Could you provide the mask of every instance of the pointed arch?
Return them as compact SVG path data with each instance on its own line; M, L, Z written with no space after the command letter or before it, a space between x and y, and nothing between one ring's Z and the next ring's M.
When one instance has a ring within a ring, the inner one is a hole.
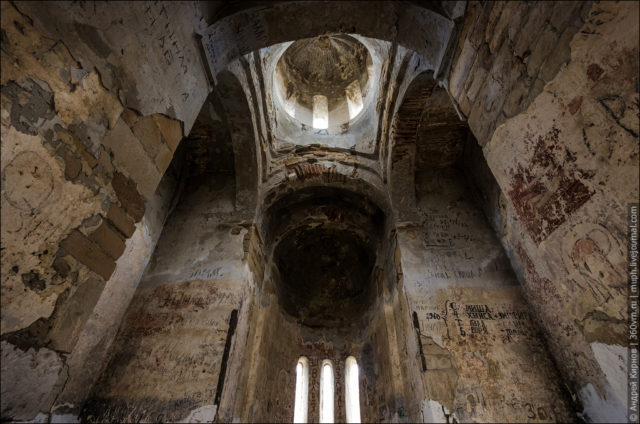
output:
M414 171L416 147L419 126L426 101L430 96L437 84L432 71L428 71L420 74L412 81L407 90L400 106L394 118L390 162L390 175L392 206L397 219L407 219L410 211L415 211L415 192Z

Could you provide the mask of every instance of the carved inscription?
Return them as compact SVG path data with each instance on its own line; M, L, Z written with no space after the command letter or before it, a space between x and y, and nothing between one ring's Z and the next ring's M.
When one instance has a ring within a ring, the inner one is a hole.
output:
M518 308L511 304L498 304L494 305L482 304L463 304L452 301L446 301L446 305L437 311L423 303L416 304L414 308L417 312L419 327L422 334L429 336L440 333L444 329L447 339L452 337L451 331L455 332L456 337L491 335L499 336L503 343L510 343L516 340L516 336L531 337L536 334L531 327L533 322L527 310Z
M172 21L169 17L167 9L168 5L164 2L149 2L146 6L144 15L147 31L152 32L156 45L161 49L163 58L167 66L171 66L175 63L177 68L181 74L186 74L188 69L183 48L180 44ZM185 93L187 98L189 93Z

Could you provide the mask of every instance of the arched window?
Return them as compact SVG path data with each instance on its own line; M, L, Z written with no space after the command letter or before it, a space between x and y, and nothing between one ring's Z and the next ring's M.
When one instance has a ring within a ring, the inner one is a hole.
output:
M345 368L345 393L346 415L347 423L361 423L360 413L359 392L359 372L357 362L353 356L349 356L346 361Z
M313 127L317 129L328 129L328 101L326 96L322 95L313 95Z
M300 357L296 367L296 386L294 410L294 423L307 423L308 407L308 394L309 372L309 363L308 359L304 357Z
M322 363L320 385L320 410L319 423L334 423L334 382L333 367L331 361L325 359Z

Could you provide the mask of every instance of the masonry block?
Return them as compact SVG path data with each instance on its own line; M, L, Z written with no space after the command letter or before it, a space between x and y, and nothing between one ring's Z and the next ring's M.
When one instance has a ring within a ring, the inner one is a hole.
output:
M124 209L134 220L134 222L140 221L144 215L145 209L145 201L137 190L133 181L126 178L123 174L116 172L111 183L121 204Z
M113 227L105 220L103 220L100 226L91 234L90 239L98 243L103 250L112 258L115 260L121 256L125 249L125 240L120 234L118 230Z
M142 144L145 150L148 154L150 158L155 158L161 146L164 145L160 131L153 118L149 116L147 116L138 120L132 128L133 133Z
M61 242L60 246L66 250L77 260L101 276L107 281L114 270L116 265L115 261L104 252L97 243L89 239L77 230L73 230L69 236Z
M136 228L134 222L130 216L121 208L115 204L113 202L110 206L107 216L107 218L125 237L129 238L134 233Z
M152 117L156 123L166 143L170 148L173 153L176 149L182 138L182 130L180 122L176 120L172 119L160 114L153 114Z

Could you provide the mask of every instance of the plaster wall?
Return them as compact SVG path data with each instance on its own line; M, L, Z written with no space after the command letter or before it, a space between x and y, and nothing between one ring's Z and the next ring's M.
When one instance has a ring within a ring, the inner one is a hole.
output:
M626 226L628 204L638 200L638 5L630 2L566 2L533 4L496 2L491 4L471 3L464 27L468 34L461 36L457 56L452 67L449 88L478 140L488 167L484 169L481 156L472 152L468 178L477 182L488 204L486 209L546 335L550 349L572 392L583 404L585 419L597 421L621 421L627 397L625 388L627 335Z
M456 419L460 421L519 422L571 421L572 408L539 328L499 242L494 236L479 207L473 202L462 173L453 167L417 174L417 201L423 218L422 222L405 222L398 226L398 242L401 267L409 310L413 319L413 328L406 330L420 340L413 352L417 357L418 369L414 376L421 378L426 400L421 419Z
M198 419L213 420L217 409L216 396L228 334L235 331L232 314L236 315L242 302L243 286L249 273L243 261L247 224L234 218L234 178L222 174L212 182L188 189L166 225L163 235L138 287L120 328L110 356L110 360L83 411L83 417L89 421L180 421L199 411Z

